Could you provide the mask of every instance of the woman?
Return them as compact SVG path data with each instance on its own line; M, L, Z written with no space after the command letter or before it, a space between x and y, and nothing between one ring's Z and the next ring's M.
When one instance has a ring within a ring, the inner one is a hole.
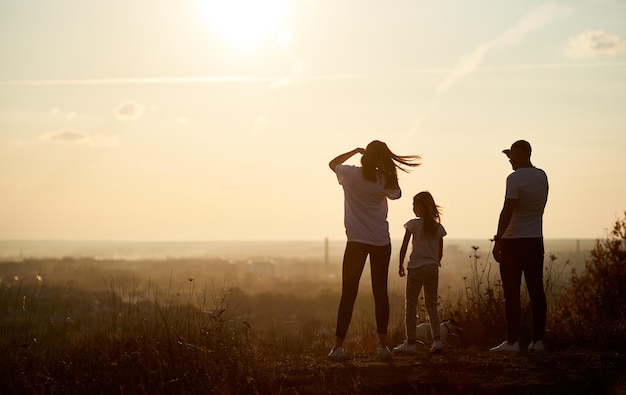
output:
M343 344L351 319L354 305L357 295L360 278L368 255L370 260L372 287L375 303L376 321L378 337L377 356L382 359L389 358L390 352L386 344L386 336L389 317L389 304L387 290L388 269L391 252L391 246L387 216L388 210L387 199L395 200L401 197L401 190L398 183L397 170L409 171L402 166L414 167L419 165L419 155L399 156L390 151L385 143L374 140L365 149L358 148L340 155L329 162L329 166L335 173L344 190L344 222L347 238L347 242L344 254L342 272L342 293L338 311L335 345L329 354L329 358L338 360L344 358ZM361 167L342 164L356 154L362 154Z

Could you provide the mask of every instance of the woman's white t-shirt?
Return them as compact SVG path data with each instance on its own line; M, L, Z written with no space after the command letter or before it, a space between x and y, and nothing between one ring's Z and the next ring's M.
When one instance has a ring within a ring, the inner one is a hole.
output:
M362 174L362 167L347 165L338 165L335 170L339 182L344 190L344 224L348 241L380 246L390 244L389 225L387 221L388 208L387 199L395 200L401 197L401 189L388 189L384 187L384 181L381 176L377 182L365 180Z

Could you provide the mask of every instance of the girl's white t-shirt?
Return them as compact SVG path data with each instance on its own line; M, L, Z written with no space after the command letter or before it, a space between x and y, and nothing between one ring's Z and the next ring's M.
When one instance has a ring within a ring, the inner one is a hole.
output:
M424 221L420 218L415 218L410 220L404 225L407 230L411 232L412 236L412 249L407 267L410 269L432 264L436 264L441 266L439 259L439 242L447 233L444 227L440 223L436 235L427 237L423 235L423 229Z
M347 165L338 165L335 170L339 182L344 190L344 222L347 240L371 245L382 246L390 244L389 225L387 221L388 208L387 199L395 200L401 197L401 188L393 189L384 188L384 180L380 176L377 182L368 181L363 178L362 167Z

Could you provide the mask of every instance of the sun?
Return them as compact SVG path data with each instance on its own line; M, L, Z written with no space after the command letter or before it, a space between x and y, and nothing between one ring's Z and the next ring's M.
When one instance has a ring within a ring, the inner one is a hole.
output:
M287 11L287 0L207 0L205 4L205 12L212 29L221 37L232 45L241 49L249 49L257 46L278 32Z

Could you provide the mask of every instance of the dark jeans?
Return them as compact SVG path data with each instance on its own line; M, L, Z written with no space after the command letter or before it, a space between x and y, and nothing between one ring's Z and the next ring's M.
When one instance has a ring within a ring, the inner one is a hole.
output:
M389 320L389 304L387 288L388 270L391 253L391 245L377 246L354 242L347 242L344 254L342 273L342 292L338 312L336 337L345 338L352 316L354 304L357 296L361 276L368 254L370 257L371 279L374 298L377 330L377 334L386 334Z
M500 271L505 301L507 340L513 342L519 340L521 307L520 298L521 279L523 273L532 307L533 341L542 340L545 331L547 306L543 282L543 271L544 247L542 238L524 238L520 239L502 239Z

